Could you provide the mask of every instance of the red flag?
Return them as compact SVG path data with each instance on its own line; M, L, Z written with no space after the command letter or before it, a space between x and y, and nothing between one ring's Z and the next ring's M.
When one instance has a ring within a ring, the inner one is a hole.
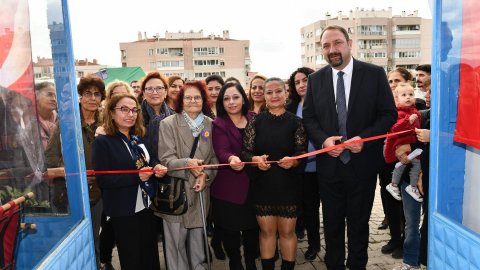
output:
M458 110L456 127L454 136L454 140L461 143L467 144L480 150L480 72L479 68L480 64L480 37L478 34L480 30L480 26L478 23L478 14L480 14L480 5L474 0L464 0L463 16L462 42L460 72L460 79L458 103Z
M1 7L0 14L0 86L16 91L29 98L35 104L34 92L33 91L34 77L32 61L32 54L30 36L30 25L28 5L28 0L0 0Z

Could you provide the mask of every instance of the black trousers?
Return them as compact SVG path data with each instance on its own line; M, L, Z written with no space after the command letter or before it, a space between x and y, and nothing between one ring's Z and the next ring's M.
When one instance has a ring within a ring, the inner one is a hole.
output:
M231 262L237 263L241 261L241 255L240 248L243 243L245 261L254 261L257 255L257 252L259 248L259 231L258 227L246 230L240 231L234 231L219 227L220 226L216 225L217 231L220 235L223 242L224 247L228 257Z
M335 177L331 179L319 178L319 186L320 196L322 203L324 229L326 246L326 253L325 257L327 268L333 270L345 270L345 223L347 227L348 245L348 251L347 266L351 270L366 269L368 258L369 221L373 204L376 184L376 178L366 179L358 179L351 164L344 164L338 159Z
M320 224L319 217L320 197L318 189L318 180L315 172L304 172L302 175L302 190L301 213L297 220L297 229L303 229L303 227L306 229L308 238L308 247L320 251Z
M429 215L428 206L429 206L428 202L429 198L428 194L429 188L429 176L428 172L424 172L422 176L423 192L424 190L423 201L423 213L424 215L422 224L420 230L421 237L420 238L420 244L419 263L423 264L423 265L427 266L428 258L428 213Z
M145 209L132 216L115 217L111 217L111 221L113 226L121 267L122 270L135 270L139 269L152 270L159 270L160 268L159 256L156 232L157 226L152 211L148 209Z
M397 200L386 190L386 186L391 183L392 176L392 172L394 168L395 163L389 163L391 164L386 164L379 174L381 190L380 192L384 209L385 214L389 222L389 228L391 237L390 244L399 248L403 248L404 237L403 235L405 224L405 220L403 212L403 206L402 202Z
M100 239L100 262L103 263L108 263L112 261L112 252L115 245L115 236L112 225L111 220L108 220L108 222L104 213L102 213L101 226L102 227L101 232L99 237Z

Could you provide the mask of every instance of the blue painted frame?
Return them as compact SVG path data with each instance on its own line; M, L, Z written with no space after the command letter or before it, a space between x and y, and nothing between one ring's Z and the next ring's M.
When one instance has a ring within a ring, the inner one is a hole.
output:
M67 0L58 0L56 1L48 1L47 16L52 44L52 56L54 63L54 73L58 104L62 144L62 150L64 159L70 211L68 216L53 217L31 216L25 217L25 222L37 224L37 232L28 234L22 232L19 237L16 269L32 269L36 268L53 269L96 269L96 265L90 214L88 191L85 165L78 98L76 87L75 68Z
M467 228L462 223L466 147L453 141L457 114L458 93L459 85L459 68L461 53L461 44L463 17L463 1L453 0L436 0L434 8L432 59L432 79L431 140L429 206L429 232L428 265L429 269L480 269L480 236ZM451 42L445 33L446 24L454 34L451 49L446 42ZM449 54L447 60L441 57Z

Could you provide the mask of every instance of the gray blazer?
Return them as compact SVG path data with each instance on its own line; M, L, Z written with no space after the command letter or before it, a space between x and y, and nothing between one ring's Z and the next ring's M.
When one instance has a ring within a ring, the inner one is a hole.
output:
M159 134L158 157L161 163L169 168L176 168L185 167L193 144L194 138L191 131L182 115L178 113L166 118L160 122ZM188 201L188 209L186 213L180 216L176 216L161 214L157 214L167 222L178 223L183 223L186 229L202 227L201 211L199 197L198 193L192 189L196 180L189 170L180 170L178 171L169 171L168 175L186 179L186 193ZM195 153L194 158L204 160L204 164L216 164L218 161L215 155L212 144L212 120L206 116L203 123L205 128L199 136L201 136ZM216 174L216 169L206 169L207 179L207 187L203 192L203 196L206 209L209 209L210 192L209 187Z

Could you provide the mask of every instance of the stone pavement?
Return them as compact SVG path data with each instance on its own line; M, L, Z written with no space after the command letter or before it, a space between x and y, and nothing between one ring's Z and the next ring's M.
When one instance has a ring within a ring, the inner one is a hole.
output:
M391 270L393 267L402 263L402 259L394 259L389 255L382 254L380 250L383 245L385 245L390 238L389 234L389 230L378 230L377 227L382 221L384 217L380 196L380 187L377 185L376 193L372 212L370 220L369 260L367 265L367 269L372 270ZM321 228L321 250L317 257L317 259L311 262L305 260L304 253L307 249L307 240L299 241L298 246L296 265L295 270L322 270L327 269L323 259L325 254L325 246L323 234L323 228ZM228 260L222 261L214 259L212 270L228 270ZM112 263L117 270L119 270L120 266L117 253L115 248L113 255L113 259ZM165 269L165 264L163 259L162 246L160 241L159 243L161 265L161 269ZM279 259L276 263L276 269L280 269L281 260ZM257 269L261 270L260 260L257 258Z

